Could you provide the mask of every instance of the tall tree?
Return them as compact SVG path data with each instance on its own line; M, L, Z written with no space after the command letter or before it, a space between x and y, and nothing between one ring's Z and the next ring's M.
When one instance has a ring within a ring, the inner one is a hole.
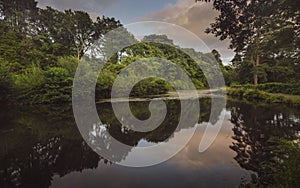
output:
M244 58L248 58L253 65L253 83L257 85L260 71L261 73L260 65L262 56L285 54L295 55L299 49L299 8L299 1L283 0L266 1L260 0L230 0L226 1L220 0L213 0L213 7L221 13L216 19L215 23L212 23L210 28L205 31L208 33L212 33L221 40L228 39L231 41L230 48L234 49L236 53ZM282 35L290 36L288 41L283 40ZM211 0L203 0L202 1L208 2Z
M65 12L61 12L50 7L45 8L40 11L40 18L39 34L51 39L53 43L55 48L54 50L60 55L60 53L69 55L73 55L80 59L88 50L93 43L100 38L107 32L113 29L120 27L121 23L113 18L103 17L102 18L98 17L94 23L87 12L79 11L66 10Z
M77 58L80 59L94 40L95 33L94 29L94 25L93 22L88 13L81 11L76 11L68 10L66 11L65 12L65 19L63 20L63 24L64 26L71 35L72 36L76 52Z
M22 32L28 34L32 32L31 27L36 18L38 10L37 6L37 2L34 0L0 0L0 10L1 8L0 15L1 19L3 19L10 25L13 30L21 33Z

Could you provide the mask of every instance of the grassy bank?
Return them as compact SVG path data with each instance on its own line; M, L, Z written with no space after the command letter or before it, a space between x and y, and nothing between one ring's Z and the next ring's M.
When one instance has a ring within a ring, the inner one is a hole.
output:
M252 102L271 103L281 103L286 104L292 106L300 107L300 96L298 95L291 95L279 93L271 93L264 91L259 90L255 88L256 89L240 88L236 88L232 87L234 88L227 88L227 95L230 97L242 100L244 100Z
M231 86L231 88L240 89L256 89L262 91L264 91L270 93L279 93L293 95L300 95L300 83L288 83L270 82L272 83L256 84L258 85L248 84L241 84L243 85L236 84Z

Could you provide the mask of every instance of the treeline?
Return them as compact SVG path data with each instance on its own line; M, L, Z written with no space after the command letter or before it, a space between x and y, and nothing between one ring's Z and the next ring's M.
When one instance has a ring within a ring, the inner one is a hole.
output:
M121 41L127 40L136 44L123 49L117 53L110 54L109 49L113 48L111 41L105 41L104 37L106 33L114 29L122 27L121 23L113 18L103 16L92 20L90 16L87 12L69 10L61 11L48 7L42 9L37 7L37 2L33 0L0 0L0 101L5 101L13 103L24 104L59 103L71 101L71 96L74 74L79 63L84 63L82 57L89 52L95 42L101 41L102 55L105 59L106 63L101 73L98 78L96 89L96 100L104 98L110 97L111 89L114 81L122 69L131 63L144 58L155 57L170 60L184 70L197 89L208 87L207 79L213 79L215 72L211 63L215 61L213 54L204 54L193 49L183 49L174 45L173 41L164 35L150 35L139 41L124 28L120 34L114 38ZM173 89L171 84L162 79L156 78L150 78L141 81L133 89L130 96L140 96L161 94ZM175 69L167 70L169 78L176 80L181 89L185 89L185 83L180 81L182 76ZM158 69L147 64L145 64L144 68L138 73L141 74L146 71ZM128 83L128 79L135 79L135 75L131 73L131 78L124 78L124 86ZM196 61L186 54L187 51L198 59ZM209 72L209 78L205 78L203 71ZM205 70L200 70L199 63ZM218 54L215 50L214 55Z
M33 0L0 0L0 7L1 8L0 15L1 33L0 54L2 58L10 62L18 62L22 66L26 66L29 62L39 64L43 69L53 65L57 62L57 58L61 56L74 56L80 59L94 41L98 39L107 32L113 29L121 26L121 23L113 18L103 17L97 17L95 21L93 21L88 13L83 11L77 11L67 10L63 12L54 9L50 7L43 9L37 8L37 3Z
M37 7L37 2L33 0L0 0L0 100L11 100L30 101L30 103L38 103L64 101L70 101L70 96L72 83L73 73L76 68L78 61L88 49L92 43L98 39L110 30L122 26L121 23L113 18L105 17L97 17L95 21L92 20L89 14L83 11L77 11L67 10L63 12L54 9L50 7L43 9Z

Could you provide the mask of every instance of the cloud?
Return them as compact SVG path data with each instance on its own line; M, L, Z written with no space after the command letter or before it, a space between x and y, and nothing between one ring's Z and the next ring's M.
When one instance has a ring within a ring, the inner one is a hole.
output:
M71 9L79 10L83 10L87 11L96 12L101 10L110 6L116 2L120 1L118 0L90 0L86 1L80 0L38 0L38 6L42 7L51 6L56 8L60 10Z
M218 16L218 12L212 9L212 3L195 2L195 0L178 0L175 4L168 4L162 9L142 17L141 20L148 21L163 21L171 23L181 26L194 33L211 49L217 49L220 53L224 62L228 63L233 56L233 51L228 49L229 41L220 41L212 35L209 35L203 32L210 24L214 22L214 18ZM77 10L83 10L89 13L93 19L103 14L113 16L119 16L119 19L128 19L141 14L150 8L154 9L153 6L145 3L142 5L132 0L130 2L118 0L85 0L87 1L79 0L38 0L38 6L43 8L47 6L50 6L60 10L70 9ZM188 42L193 46L198 46L193 39L184 38ZM176 33L177 37L181 33ZM148 8L144 6L150 6Z
M102 15L101 13L103 9L107 8L111 6L113 2L117 2L119 0L90 0L86 1L78 0L37 0L38 2L38 7L43 8L47 7L45 6L50 6L56 9L63 11L69 9L76 10L80 10L88 12L93 20L96 20L97 17L101 17Z
M229 40L221 41L215 37L211 34L207 34L203 31L210 26L210 25L219 14L215 9L214 11L211 3L205 3L199 2L197 3L193 0L177 0L176 4L167 6L163 9L145 16L140 19L143 21L162 21L172 23L181 26L194 33L201 39L202 39L207 46L211 49L216 49L221 53L222 59L224 63L228 63L232 58L234 54L232 50L228 49L229 44ZM194 41L190 41L191 43Z

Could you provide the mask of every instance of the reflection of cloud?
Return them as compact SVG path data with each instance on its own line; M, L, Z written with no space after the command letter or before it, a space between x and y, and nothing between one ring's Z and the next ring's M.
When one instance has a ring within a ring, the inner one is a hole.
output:
M233 133L231 129L233 125L229 122L229 113L225 119L223 127L215 142L208 150L203 153L199 153L198 150L199 142L203 134L203 128L196 133L185 149L169 160L159 165L143 168L126 168L115 165L107 166L101 163L98 169L92 171L88 170L68 174L63 177L54 177L54 180L51 182L53 187L85 187L94 186L99 184L103 187L237 187L240 183L241 178L246 178L246 180L250 180L250 172L240 168L236 161L233 158L236 153L228 148L232 141L231 137ZM150 157L156 157L166 151L161 151L150 156L146 154L131 160L146 160Z
M194 33L199 37L206 43L209 48L218 50L222 56L224 62L228 64L228 59L232 58L233 54L232 50L228 50L229 41L221 41L217 38L210 34L206 34L204 31L210 24L214 22L214 18L218 16L218 12L212 9L212 3L197 3L193 0L178 0L175 5L169 5L161 10L148 15L142 18L143 21L163 21L176 24L181 26L189 30ZM189 41L192 43L194 41Z
M235 154L233 151L225 150L223 149L228 149L232 141L231 136L232 138L233 132L231 131L232 125L230 122L225 120L220 131L217 136L213 143L205 152L201 153L199 151L199 144L203 136L207 123L200 124L198 129L193 137L185 148L172 159L172 161L183 168L190 168L191 165L195 168L207 168L207 169L220 164L224 165L223 161L235 163L233 158ZM227 113L224 119L228 119L231 115ZM222 123L219 119L220 123Z

